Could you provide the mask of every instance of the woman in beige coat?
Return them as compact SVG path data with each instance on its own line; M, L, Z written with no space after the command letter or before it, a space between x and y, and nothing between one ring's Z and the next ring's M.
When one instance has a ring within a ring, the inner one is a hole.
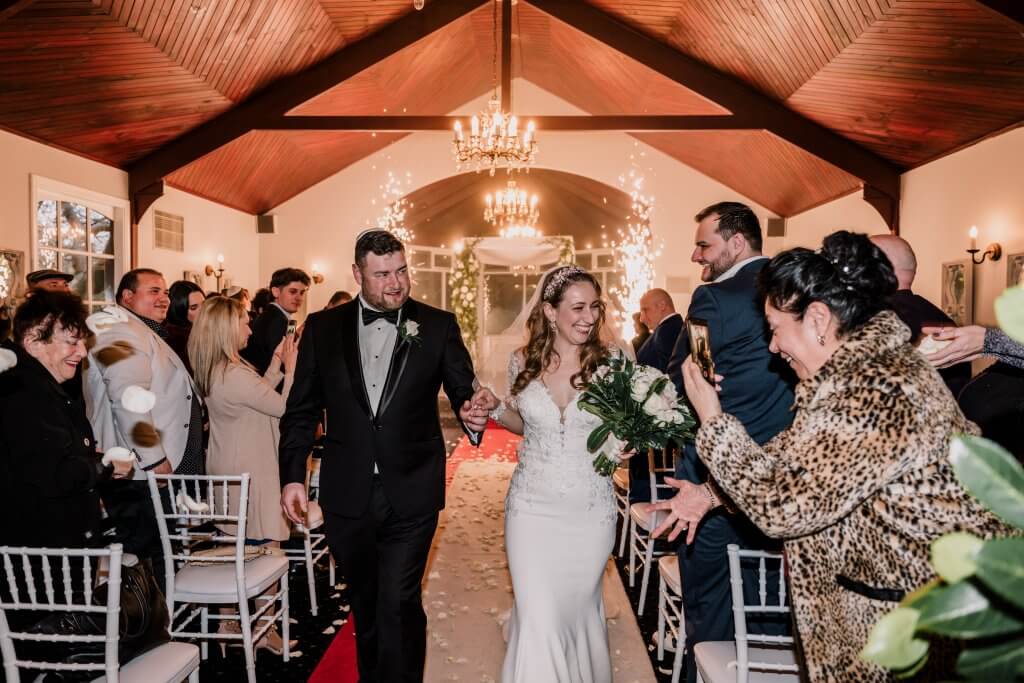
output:
M275 351L267 372L262 376L238 355L251 334L248 315L240 302L224 297L212 297L204 303L193 325L188 348L197 387L205 399L210 421L210 434L207 458L207 473L217 475L251 474L247 515L246 538L249 543L275 545L289 538L290 529L279 504L280 486L277 451L279 439L278 422L285 409L286 399L291 387L297 354L297 344L292 335L287 335ZM280 635L271 631L258 645L274 651L279 649ZM232 509L238 505L238 493L233 490L229 493ZM274 389L284 379L282 394Z

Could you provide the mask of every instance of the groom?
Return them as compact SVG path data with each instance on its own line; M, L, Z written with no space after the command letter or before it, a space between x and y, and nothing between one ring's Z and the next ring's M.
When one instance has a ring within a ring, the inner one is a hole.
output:
M445 494L445 446L439 422L437 394L442 385L464 428L477 443L487 423L486 411L473 408L475 374L454 315L410 299L410 280L403 244L387 231L370 230L357 237L353 273L361 292L353 302L310 315L304 327L294 380L280 428L281 504L291 521L302 524L307 507L305 484L306 464L323 409L327 409L329 429L322 458L319 501L323 509L328 545L350 584L361 683L422 682L426 644L426 618L422 605L420 585Z

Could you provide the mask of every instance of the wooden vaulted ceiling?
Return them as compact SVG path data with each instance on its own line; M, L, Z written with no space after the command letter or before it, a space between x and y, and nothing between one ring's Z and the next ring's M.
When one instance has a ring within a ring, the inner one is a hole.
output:
M388 57L367 60L360 46L415 18L411 0L1 0L0 5L0 127L123 168L134 169L192 136L205 139L204 154L158 175L177 187L252 213L262 213L400 137L406 133L322 130L260 130L261 126L210 129L264 97L281 102L291 116L440 115L488 91L491 85L492 7L481 0L428 0L424 16L448 3L471 9L407 44L390 35L382 42L396 47ZM762 111L736 111L680 84L668 70L644 65L652 44L717 71L719 77L780 106L901 171L1024 121L1024 17L1012 0L520 0L513 8L513 72L593 115L761 115ZM774 112L774 124L745 129L634 132L639 139L786 217L861 187L863 177L795 144ZM347 49L363 67L319 91L308 84L330 82L322 75L292 88L297 78L343 64ZM578 14L613 18L617 33L609 37L572 20ZM292 89L294 102L274 89Z

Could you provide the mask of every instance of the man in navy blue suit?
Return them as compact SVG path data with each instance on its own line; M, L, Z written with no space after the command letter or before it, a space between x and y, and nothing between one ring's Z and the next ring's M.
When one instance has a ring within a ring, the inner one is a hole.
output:
M720 396L723 410L737 417L754 440L762 445L790 425L794 377L779 357L769 352L769 336L756 281L768 258L761 255L762 239L758 218L748 206L734 202L723 202L705 208L694 219L698 222L691 260L703 266L701 278L706 284L694 290L687 317L707 321L715 373L722 376ZM735 639L726 545L736 543L742 548L764 549L773 546L742 514L726 509L727 504L699 457L693 443L688 443L676 467L677 480L667 480L679 489L677 496L657 506L671 513L656 533L674 527L670 540L684 530L688 536L679 549L687 638L687 681L697 680L692 651L697 642ZM667 368L682 396L681 364L691 350L685 330L678 337ZM789 623L750 624L751 632L783 633ZM753 581L745 579L749 599L757 600L756 569Z
M648 291L640 299L640 320L653 332L637 351L637 362L654 367L662 372L666 371L676 340L683 327L683 319L675 310L674 304L669 294L664 289L656 288ZM629 459L630 479L629 503L651 501L648 462L643 456Z

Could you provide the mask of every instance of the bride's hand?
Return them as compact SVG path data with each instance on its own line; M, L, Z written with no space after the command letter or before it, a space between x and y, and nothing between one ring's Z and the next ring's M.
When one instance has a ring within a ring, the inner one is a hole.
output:
M483 409L487 412L494 410L500 405L500 401L488 387L481 387L473 396L470 402L474 407Z

